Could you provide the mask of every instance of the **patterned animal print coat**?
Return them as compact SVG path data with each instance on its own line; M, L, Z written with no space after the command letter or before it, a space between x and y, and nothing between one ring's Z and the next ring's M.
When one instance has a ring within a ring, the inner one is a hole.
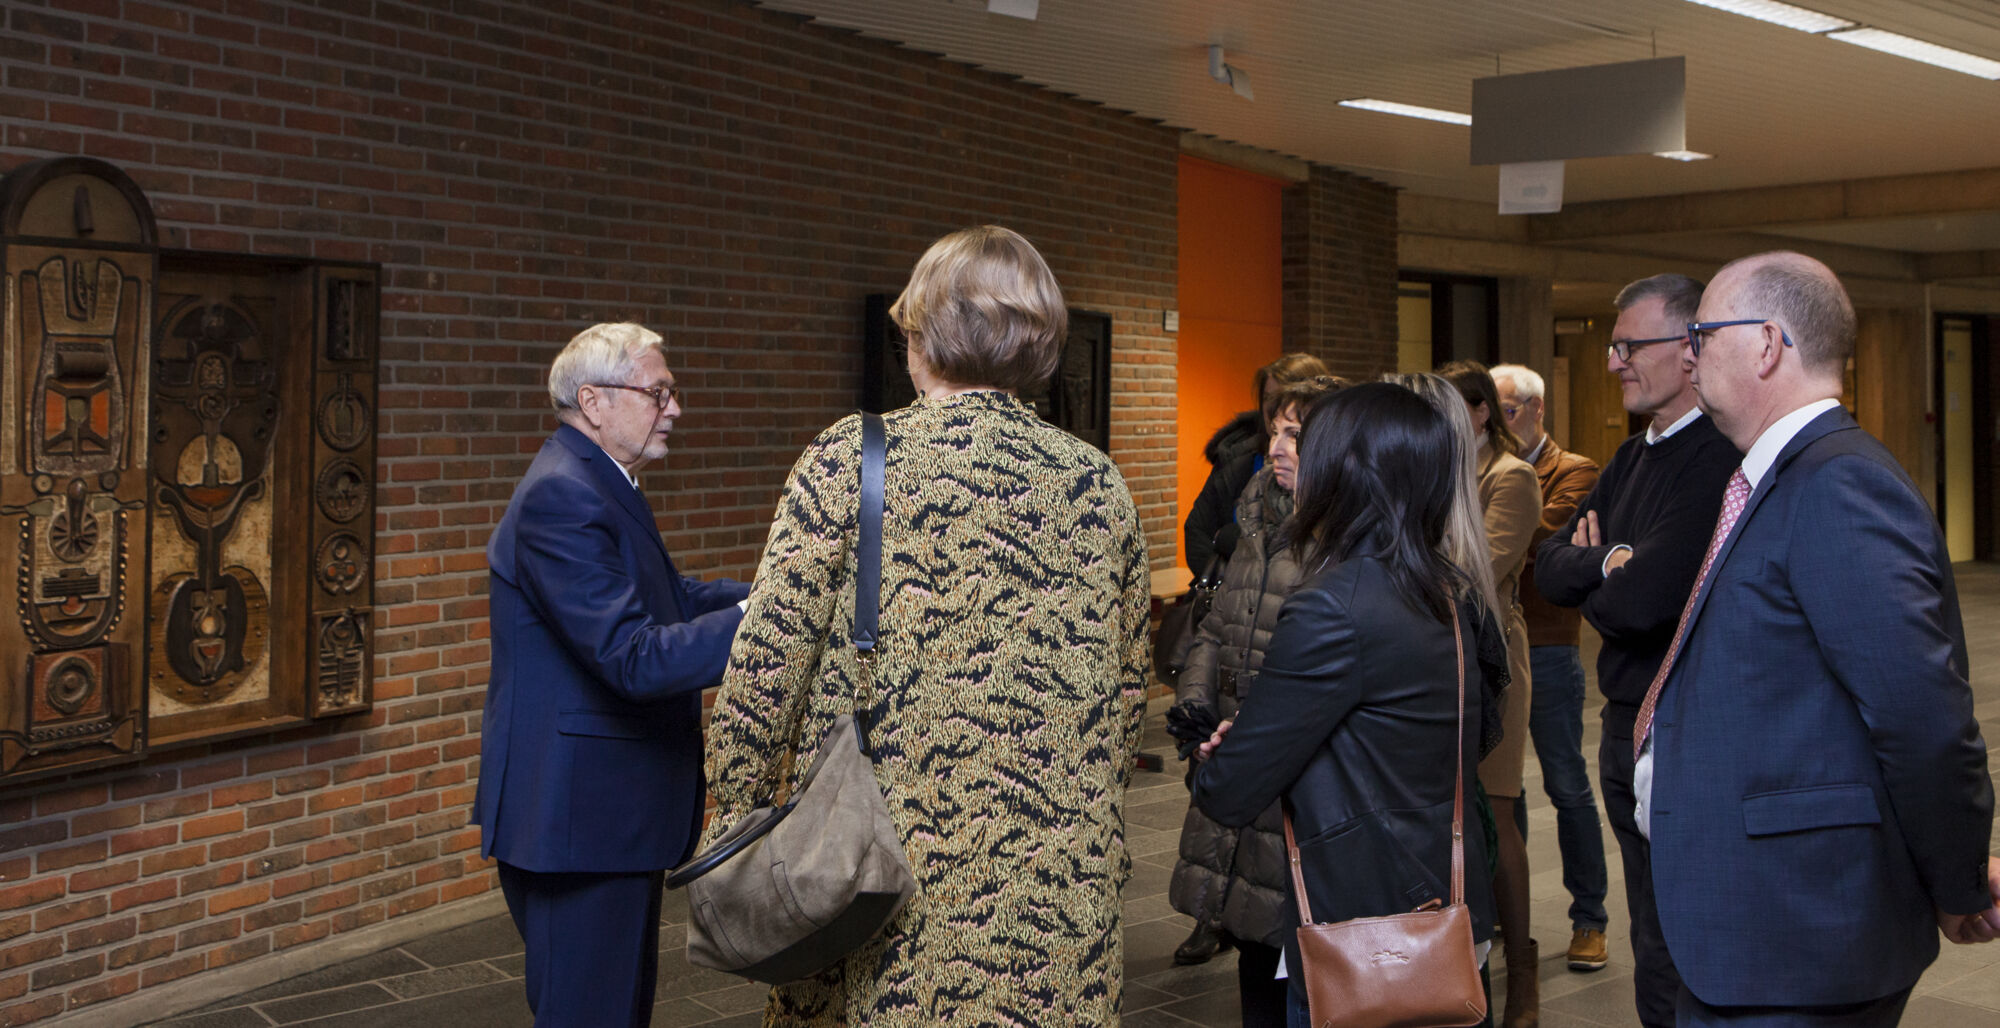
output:
M1044 422L1011 394L972 391L889 413L879 657L873 667L876 768L920 888L885 933L821 976L772 990L766 1025L1101 1025L1115 1023L1122 993L1123 950L1119 890L1131 870L1124 842L1123 801L1144 714L1150 581L1143 531L1123 479L1105 454ZM820 435L799 459L786 486L710 724L706 776L717 803L704 846L809 763L835 717L853 708L860 674L851 646L860 428L851 416Z

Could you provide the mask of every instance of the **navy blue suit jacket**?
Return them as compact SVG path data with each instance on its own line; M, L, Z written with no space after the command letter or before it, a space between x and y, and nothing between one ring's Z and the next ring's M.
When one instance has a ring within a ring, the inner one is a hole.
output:
M735 581L701 582L678 575L659 536L649 505L611 458L582 433L565 425L542 446L488 545L492 658L473 822L482 825L482 854L530 871L638 872L672 867L684 859L698 834L704 800L699 692L720 679L749 586Z
M1938 952L1935 909L1968 914L1992 904L1984 873L1994 805L1986 751L1975 720L1961 617L1943 536L1916 488L1884 447L1838 408L1815 418L1786 446L1754 492L1696 599L1688 636L1659 702L1653 737L1655 764L1651 829L1654 889L1667 946L1689 990L1710 1005L1799 1006L1861 1002L1910 987Z

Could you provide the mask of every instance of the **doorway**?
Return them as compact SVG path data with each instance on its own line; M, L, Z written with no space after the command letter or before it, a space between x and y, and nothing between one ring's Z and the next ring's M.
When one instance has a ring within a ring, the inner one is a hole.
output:
M1939 314L1934 321L1936 419L1938 464L1936 507L1952 561L1993 559L1996 555L1994 533L1996 435L2000 435L1994 407L1996 364L1992 354L1993 318L1979 315Z
M1405 271L1399 274L1399 372L1426 372L1455 360L1474 360L1490 366L1498 362L1499 340L1498 280L1492 278ZM1413 367L1414 362L1427 356L1429 364ZM1416 342L1428 340L1428 354Z

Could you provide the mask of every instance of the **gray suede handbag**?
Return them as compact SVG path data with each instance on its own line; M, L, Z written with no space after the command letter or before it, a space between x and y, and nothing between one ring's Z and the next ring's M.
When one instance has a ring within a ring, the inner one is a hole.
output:
M666 877L668 888L686 887L690 918L687 949L689 963L773 984L795 981L830 967L879 933L915 892L916 883L875 773L863 713L873 700L834 720L811 766L782 806L759 805L703 852ZM852 641L870 698L879 606L885 453L884 425L879 415L864 413L855 614Z

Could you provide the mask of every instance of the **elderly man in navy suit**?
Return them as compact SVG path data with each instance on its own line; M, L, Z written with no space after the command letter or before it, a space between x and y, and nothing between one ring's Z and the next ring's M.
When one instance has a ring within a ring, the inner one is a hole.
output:
M489 543L492 661L473 821L482 826L482 853L495 859L506 902L526 945L526 993L537 1026L649 1025L655 985L662 871L683 861L697 837L704 803L699 692L719 680L750 587L735 581L702 582L678 575L634 472L665 455L681 397L656 332L627 323L597 325L577 335L553 361L547 386L561 426L541 447Z
M1666 945L1684 981L1675 1012L1679 1025L1894 1025L1923 969L1937 956L1939 928L1953 943L1985 942L2000 934L2000 861L1987 857L1994 805L1986 749L1975 721L1961 617L1942 534L1915 486L1884 447L1860 428L1838 402L1855 337L1854 311L1836 276L1819 262L1795 253L1768 253L1733 262L1708 287L1686 339L1700 405L1746 457L1727 490L1712 542L1673 644L1636 721L1638 824L1650 834L1654 888Z

